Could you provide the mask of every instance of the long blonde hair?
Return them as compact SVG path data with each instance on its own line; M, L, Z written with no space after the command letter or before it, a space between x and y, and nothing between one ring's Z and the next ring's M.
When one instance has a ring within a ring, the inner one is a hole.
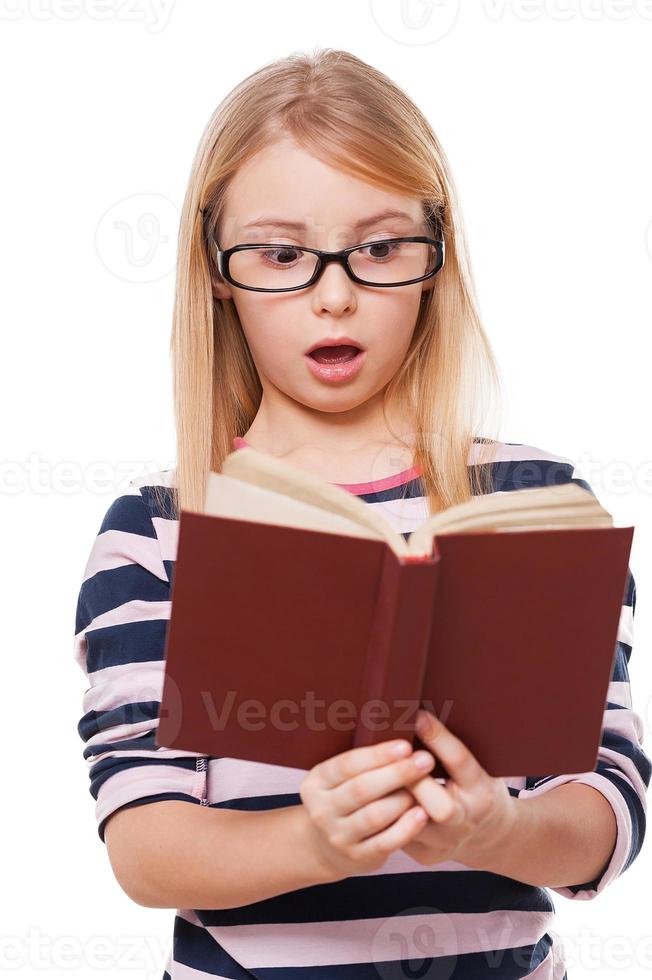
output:
M213 298L206 236L217 229L230 180L244 162L280 138L292 138L319 159L369 183L420 198L426 218L438 221L445 243L445 262L430 290L425 291L406 358L385 391L385 407L391 398L414 419L413 461L421 467L423 485L431 513L491 490L491 463L498 440L487 433L489 413L500 397L499 373L478 313L461 216L447 159L427 120L405 93L384 74L347 51L317 48L311 53L296 52L266 65L241 81L212 113L196 152L181 213L171 347L177 446L174 515L181 509L201 511L208 471L220 471L224 457L233 450L233 437L245 434L256 415L263 391L233 303Z

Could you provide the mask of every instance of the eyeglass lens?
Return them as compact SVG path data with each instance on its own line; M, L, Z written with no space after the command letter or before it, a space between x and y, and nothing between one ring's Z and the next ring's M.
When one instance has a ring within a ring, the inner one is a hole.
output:
M273 289L302 286L311 279L318 262L318 256L292 245L279 245L274 247L258 246L234 252L230 259L229 270L232 277L244 286ZM390 285L415 279L425 275L434 268L437 258L436 247L424 242L388 242L380 241L356 249L349 254L350 267L357 277L373 285Z

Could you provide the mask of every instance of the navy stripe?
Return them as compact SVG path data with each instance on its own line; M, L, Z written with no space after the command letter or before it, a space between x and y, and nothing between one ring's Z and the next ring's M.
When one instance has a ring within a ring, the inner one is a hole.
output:
M141 663L165 660L165 643L169 619L140 620L92 629L86 632L87 648L87 672L92 673L98 670L133 663Z
M405 483L383 490L378 490L366 493L354 494L359 499L368 503L378 503L403 499L423 497L424 489L420 478L417 477Z
M170 585L139 564L131 563L108 569L99 571L82 583L77 607L75 631L77 633L87 628L94 618L131 601L162 602L169 598Z
M136 494L124 494L116 498L109 507L99 528L98 535L109 530L116 530L136 534L150 538L156 538L156 533L151 520L151 516L144 504L142 493Z
M490 463L488 467L491 477L494 492L504 492L537 486L551 486L572 483L577 484L595 495L589 484L584 480L573 476L574 468L571 464L554 460L524 459L526 460L507 460ZM424 495L424 488L420 476L410 481L388 489L355 495L365 502L372 503L386 502L404 498L416 498ZM471 464L467 469L478 468L483 464Z
M508 460L493 462L490 467L493 479L495 491L506 491L535 486L550 486L575 482L572 477L574 467L568 463L555 460L526 459L522 460Z
M145 720L153 720L158 718L160 701L143 701L127 703L112 709L97 712L93 710L86 713L80 720L77 727L80 737L85 741L102 731L124 724L135 724Z
M624 643L623 641L617 640L611 679L613 681L625 682L630 683L628 665L631 655L632 649L631 645Z
M284 893L244 906L221 909L197 910L203 924L210 927L253 926L263 923L287 923L332 922L406 915L417 906L451 915L455 913L480 914L503 910L554 913L554 908L547 890L494 873L474 870L452 871L439 870L435 873L425 870L406 873L379 873L372 875L356 875L334 882L309 886Z

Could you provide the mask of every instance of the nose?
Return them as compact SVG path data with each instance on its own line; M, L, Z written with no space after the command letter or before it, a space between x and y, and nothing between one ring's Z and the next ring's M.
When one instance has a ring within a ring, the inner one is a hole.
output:
M312 286L314 301L319 307L335 310L340 312L356 304L356 284L351 280L346 271L340 264L334 261L326 261L317 280Z

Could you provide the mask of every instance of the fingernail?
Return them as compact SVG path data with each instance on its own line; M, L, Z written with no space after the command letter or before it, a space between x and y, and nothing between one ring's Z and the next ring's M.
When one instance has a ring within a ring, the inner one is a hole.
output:
M419 752L415 754L414 759L415 765L420 769L425 769L429 768L432 762L432 757L429 753L423 752Z

